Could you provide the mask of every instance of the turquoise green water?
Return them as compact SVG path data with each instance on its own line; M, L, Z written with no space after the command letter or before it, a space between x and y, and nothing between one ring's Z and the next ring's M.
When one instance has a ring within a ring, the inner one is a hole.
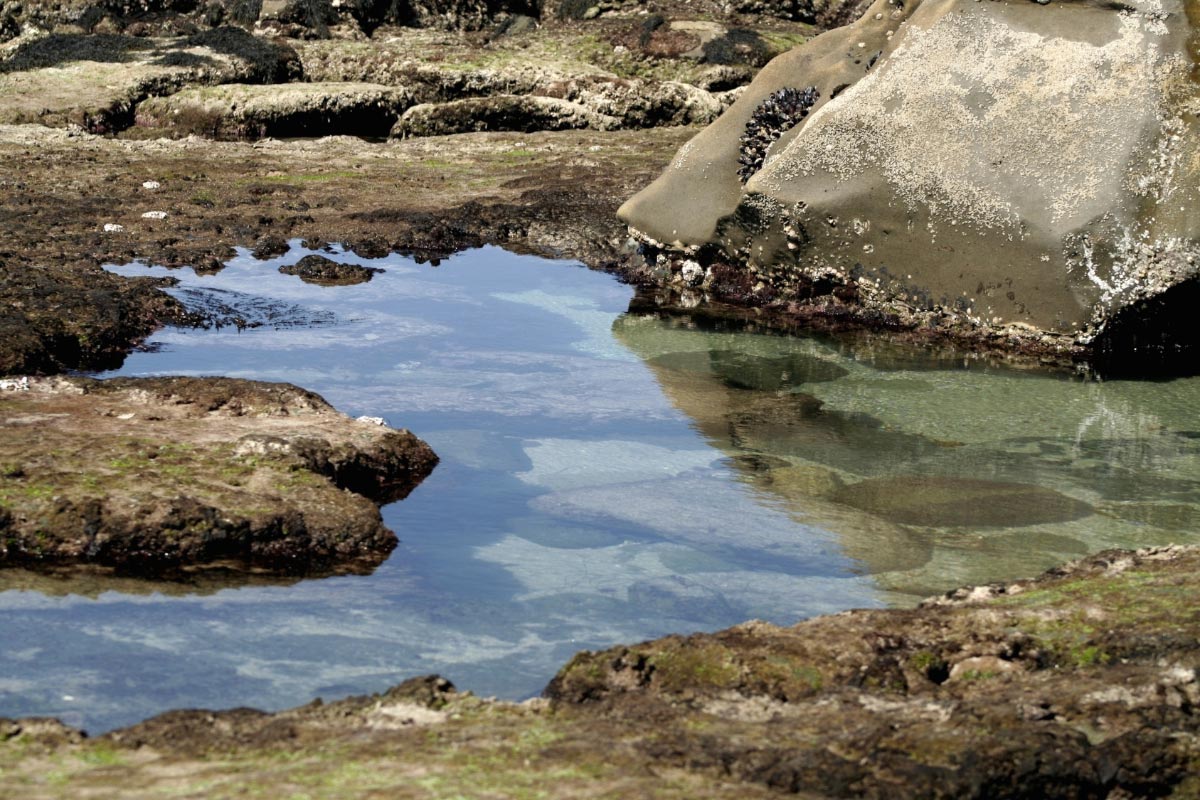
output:
M1055 376L963 367L909 350L706 328L686 320L626 313L632 292L605 275L488 248L450 258L436 268L396 256L369 262L341 252L331 257L385 269L366 285L322 288L276 272L305 253L299 249L266 263L241 255L216 277L173 272L185 301L261 320L260 328L163 331L116 374L219 374L293 382L311 388L351 415L381 416L426 438L443 462L409 498L383 511L402 544L374 574L276 585L161 586L130 581L66 581L0 570L0 716L49 713L98 732L174 707L279 707L384 688L414 674L437 672L478 693L520 698L536 694L574 651L677 632L717 629L754 617L782 623L850 607L900 605L966 583L1010 579L1104 547L1194 541L1200 517L1200 380L1095 383ZM127 274L169 274L130 264Z

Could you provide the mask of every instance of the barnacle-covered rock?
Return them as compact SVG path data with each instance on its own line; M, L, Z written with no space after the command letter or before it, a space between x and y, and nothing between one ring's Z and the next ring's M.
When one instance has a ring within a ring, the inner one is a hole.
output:
M855 24L827 32L769 63L726 114L685 145L662 176L623 206L621 216L656 252L674 248L744 272L753 292L728 299L792 309L794 313L920 331L1003 347L1098 359L1114 370L1171 368L1194 363L1200 341L1189 315L1200 293L1200 140L1196 130L1197 92L1194 43L1200 35L1200 9L1185 0L1139 0L1118 6L1104 2L980 4L969 0L877 0ZM810 110L775 138L781 90L801 85L820 92Z

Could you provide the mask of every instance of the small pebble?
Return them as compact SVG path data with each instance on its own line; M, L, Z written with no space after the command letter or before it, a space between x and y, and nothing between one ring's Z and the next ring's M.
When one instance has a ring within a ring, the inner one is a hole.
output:
M116 232L120 232L124 230L124 226L119 224L113 223L106 223L103 227L103 231L111 233Z
M358 416L355 421L369 424L373 424L378 426L382 426L386 425L386 420L380 417L370 416Z
M154 190L158 189L162 186L158 181L149 180L142 183L142 187L149 190Z
M142 218L151 219L165 219L167 216L167 212L161 211L149 211L142 214Z

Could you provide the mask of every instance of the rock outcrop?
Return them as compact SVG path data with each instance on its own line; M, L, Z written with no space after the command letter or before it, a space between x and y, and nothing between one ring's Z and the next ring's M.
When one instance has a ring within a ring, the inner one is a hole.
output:
M370 569L395 548L396 536L383 525L377 505L403 498L438 462L430 447L409 432L345 417L316 395L293 386L231 379L178 378L90 380L52 378L15 381L0 396L0 414L4 435L0 451L0 566L83 564L107 567L129 574L168 574L175 570L231 563L284 574Z
M697 290L733 283L725 299L865 322L1095 357L1116 367L1170 365L1188 358L1200 343L1184 319L1196 293L1200 247L1200 139L1196 132L1196 5L1178 0L1141 0L1130 5L1095 2L976 3L969 0L878 0L855 24L822 35L771 62L725 115L683 147L663 175L622 207L621 215L672 271L662 278ZM761 105L777 91L812 87L821 95L808 116L771 127L756 124ZM766 148L761 169L739 178L739 159L752 148ZM688 260L706 270L684 275Z

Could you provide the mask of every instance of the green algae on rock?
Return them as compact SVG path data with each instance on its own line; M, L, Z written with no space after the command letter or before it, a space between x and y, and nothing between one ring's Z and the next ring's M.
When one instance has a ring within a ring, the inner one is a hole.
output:
M286 574L371 569L395 547L395 535L383 525L377 505L402 498L431 471L438 458L413 434L345 417L316 395L289 385L227 379L172 378L92 380L35 379L0 396L0 415L6 435L0 449L0 509L0 565L50 566L79 563L112 568L126 573L157 574L208 563L235 563Z
M307 705L271 714L246 708L221 711L173 711L93 739L53 719L0 719L0 765L7 789L37 797L206 795L291 789L311 797L454 796L758 798L786 792L803 797L878 797L1055 798L1196 795L1200 760L1199 683L1195 668L1200 617L1193 599L1200 582L1200 549L1174 547L1103 553L1057 568L1034 580L960 589L909 610L858 610L805 621L787 628L752 621L717 633L677 636L576 655L554 678L541 699L518 704L480 699L436 676L414 677L383 693ZM62 780L46 779L48 764Z
M951 333L964 338L1093 354L1103 360L1182 362L1197 343L1177 312L1194 294L1200 225L1192 64L1188 48L1195 27L1179 0L1148 0L1119 8L1099 2L982 4L961 0L879 1L853 25L828 32L769 63L727 114L684 146L664 174L623 206L620 214L672 271L662 278L685 289L715 290L731 264L748 284L729 298L754 305L806 306L819 316L854 316L869 324ZM746 126L763 100L784 88L813 86L823 94L808 117L780 134L744 187L737 176Z

